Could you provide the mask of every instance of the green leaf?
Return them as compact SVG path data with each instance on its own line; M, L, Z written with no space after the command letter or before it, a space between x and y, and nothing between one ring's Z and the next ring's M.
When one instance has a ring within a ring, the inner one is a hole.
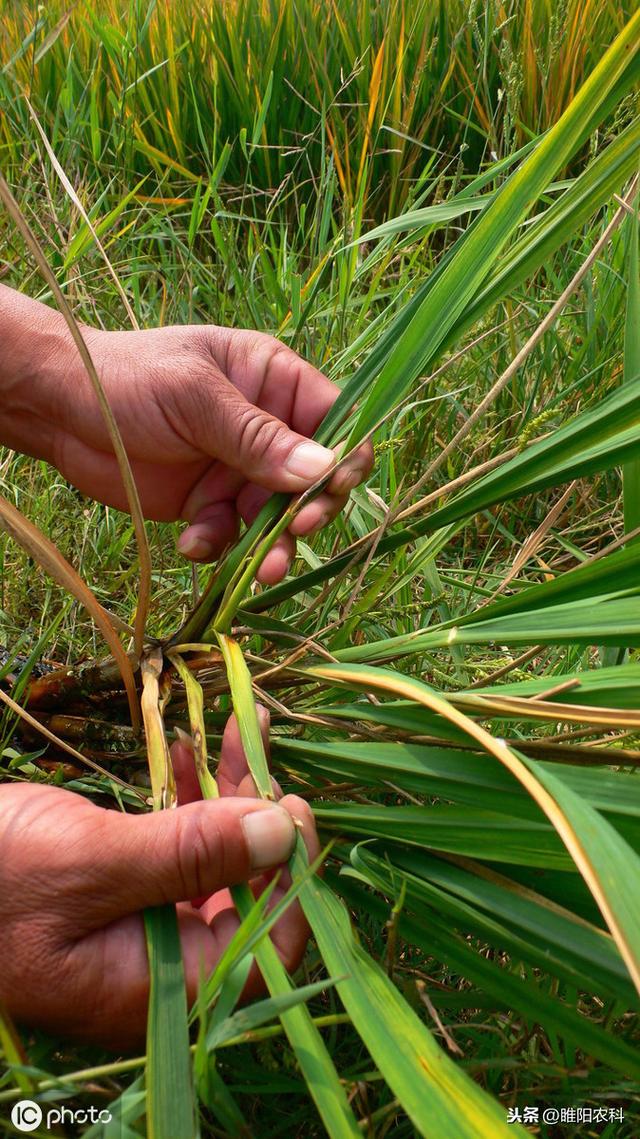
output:
M510 771L532 796L554 827L586 882L616 942L636 987L640 986L640 859L609 823L595 810L571 790L557 775L506 745L503 740L493 738L479 724L463 715L444 699L419 681L382 669L367 668L357 665L326 665L305 670L305 675L339 681L369 690L388 692L415 700L455 723Z
M243 747L259 796L265 799L273 799L274 794L263 744L250 673L238 644L231 638L218 632L218 638L227 671L234 709L238 724Z
M429 1139L489 1139L526 1134L522 1128L507 1126L503 1111L445 1054L381 968L361 947L354 936L345 906L317 876L307 884L301 894L302 905L328 969L335 976L346 975L346 979L336 983L338 994L378 1068L414 1124L418 1134ZM293 861L294 874L304 872L306 860L303 844L299 839Z
M640 286L638 244L639 219L636 205L636 212L630 219L630 251L624 353L624 383L637 382L640 377ZM636 459L625 464L623 471L623 495L625 532L629 532L640 526L640 460Z
M550 258L595 211L605 204L636 169L640 137L640 119L636 118L595 160L560 198L535 222L526 228L515 244L502 255L487 285L475 297L450 332L441 350L449 348L495 304L509 295ZM437 279L443 265L455 253L462 257L465 250L461 241L445 256L427 281L404 307L378 342L359 371L365 391L372 384L392 346L408 325ZM329 559L320 567L256 594L245 602L245 608L253 612L271 607L342 572L354 556L352 550ZM378 555L389 553L437 529L438 512L424 519L416 520L408 527L386 534L378 545ZM635 450L637 427L632 427L631 438L623 441L625 449L616 452L616 441L598 457L589 452L582 458L576 457L573 470L578 474L604 469L619 462ZM534 448L529 448L516 461L522 468L514 481L507 463L498 469L507 475L505 497L510 497L509 481L513 483L513 497L529 492L525 458ZM473 499L460 496L445 507L454 506L458 526L478 508ZM551 486L574 475L551 468L539 486ZM329 442L338 420L326 419L317 436L323 442ZM261 514L262 532L271 509L273 518L283 506L273 498ZM502 491L493 486L497 494L485 496L485 506L501 501ZM249 549L257 522L243 539ZM480 481L470 487L470 495L485 483ZM565 437L572 435L570 426Z
M251 1031L276 1018L333 986L335 982L331 980L323 980L295 988L290 992L256 1002L213 1024L207 1033L206 1044L208 1050L212 1051L238 1036Z
M305 1004L295 1003L282 1011L280 1019L307 1083L308 1088L329 1133L337 1138L359 1136L360 1132L335 1068L320 1034ZM248 765L259 792L263 798L272 797L273 793L249 672L238 644L225 634L217 634L224 658L235 712ZM294 991L294 987L272 941L267 937L256 946L256 958L262 975L272 998L288 997ZM249 918L255 904L250 888L244 884L232 888L232 897L242 921Z
M400 936L447 964L448 969L480 986L481 992L489 995L493 1008L503 1008L508 1012L515 1010L526 1018L532 1028L540 1023L552 1025L561 1036L613 1068L637 1079L640 1073L637 1050L606 1032L564 1001L548 993L541 983L525 977L521 968L498 965L496 960L478 952L468 939L453 932L449 918L442 917L432 906L413 902L414 913L401 913L398 925ZM396 896L404 879L403 871L359 846L354 857L360 876L388 896ZM364 891L343 874L334 884L353 906L365 910L381 921L388 919L388 904ZM469 990L469 1008L476 1007L477 990Z
M99 239L115 225L128 206L140 191L146 179L141 179L109 212L93 224L88 224L85 220L80 226L68 246L63 264L63 269L66 273L78 259L83 256L96 240Z
M401 309L329 411L315 437L324 444L336 442L344 418L360 432L360 412L351 413L354 402L367 391L372 392L392 356L409 335L420 312L431 314L438 330L434 340L419 340L431 363L497 303L535 272L594 212L607 202L637 167L637 155L640 144L640 120L634 120L541 217L525 229L518 241L498 258L493 273L489 257L485 283L470 300L467 296L468 245L478 224L489 215L495 204L487 208L440 261L430 277ZM217 570L202 600L173 641L199 639L212 618L222 591L241 573L251 552L255 551L275 520L281 516L288 502L286 495L274 495ZM340 573L353 557L351 551L329 559L322 567L262 591L243 603L247 610L263 609ZM381 555L437 529L429 519L383 537L377 550ZM453 262L465 298L456 321L452 321L448 292L440 284ZM398 357L399 371L387 390L380 385L381 398L391 408L414 377L403 360ZM601 105L597 102L589 127L596 128L598 114L607 112L608 100ZM628 451L621 451L615 461L620 462L635 446L634 432L625 442ZM623 67L624 84L631 82L637 64L631 60L628 73ZM589 471L603 469L591 454ZM528 188L517 183L518 196L524 200ZM534 148L526 162L535 160L538 150ZM431 298L437 288L439 300L437 306ZM552 485L556 476L552 474L544 485ZM512 184L511 179L501 190L503 194ZM471 512L463 509L462 519ZM553 165L551 157L547 154L548 165ZM524 165L511 178L521 174ZM548 134L543 141L548 147ZM481 276L481 263L476 269Z
M464 236L459 255L450 257L410 322L395 341L350 430L347 445L348 450L363 439L399 401L419 374L423 373L477 291L488 278L501 250L533 205L583 141L599 111L620 81L631 87L637 76L640 47L640 13L635 14L603 57L561 117L496 194L490 206L483 211ZM323 425L323 433L329 432L328 422L337 426L345 412L367 390L357 372L346 386Z
M285 739L281 737L274 749L274 754L289 770L303 774L312 782L321 771L323 777L332 775L339 780L354 782L364 788L400 786L406 791L474 806L482 811L492 811L540 822L542 818L538 807L499 762L481 753L455 748L396 741L383 742L371 741L364 742ZM640 798L637 794L637 776L605 767L583 768L562 764L549 765L541 762L540 767L556 770L563 780L596 808L610 814L640 818ZM450 697L461 709L477 714L478 706L472 702L480 693L472 692L468 704L463 693ZM519 718L526 716L526 708L512 713ZM487 690L482 689L482 699L486 699Z
M363 845L355 848L350 859L355 866L374 858L398 869L406 883L407 906L414 897L429 905L465 937L471 932L509 955L512 961L523 960L583 990L619 999L628 1008L640 1008L640 1002L611 936L599 927L487 866L464 859L441 859L422 851L403 849L377 844L378 849Z
M195 1119L184 972L181 945L175 906L148 908L144 913L150 976L146 1077L147 1099L147 1122L149 1139L194 1139Z
M256 113L253 128L251 143L251 152L259 143L264 127L271 99L273 88L273 71L270 71L264 96Z
M310 1094L329 1134L336 1139L361 1137L361 1133L348 1102L344 1089L318 1029L315 1025L305 1004L298 1003L282 1012L280 1018L287 1037L295 1053ZM261 973L272 997L277 998L295 991L292 983L271 940L266 938L256 950L256 956ZM247 918L253 905L253 896L248 886L232 887L232 897L241 918Z
M314 802L314 812L320 826L342 835L349 833L365 837L379 837L424 848L499 862L506 860L515 865L535 866L569 870L572 866L571 860L554 830L548 823L490 811L440 804L386 806L377 804L326 806Z
M496 643L505 645L528 644L640 645L640 609L636 593L619 597L599 597L597 606L589 599L552 607L485 620L478 619L473 623L401 635L369 644L338 651L335 655L341 661L383 660L458 645Z
M558 694L548 696L547 701L551 703L560 700L565 704L580 703L595 707L636 710L640 703L640 663L631 661L621 666L556 674L553 681L561 684L575 680L575 685ZM494 695L524 698L538 696L549 689L549 677L541 676L520 681L485 687L476 694L490 700ZM456 699L464 699L465 693L456 693Z

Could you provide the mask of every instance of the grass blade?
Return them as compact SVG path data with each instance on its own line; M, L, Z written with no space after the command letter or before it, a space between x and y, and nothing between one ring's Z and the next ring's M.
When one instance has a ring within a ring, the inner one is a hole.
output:
M232 695L234 709L238 723L243 746L259 796L265 799L273 799L274 795L264 749L252 686L251 676L239 645L231 637L218 633L218 640L223 654Z
M193 1077L189 1045L188 1014L182 953L176 906L148 908L144 914L150 977L150 991L147 1026L147 1048L146 1079L148 1132L150 1139L192 1139L195 1133ZM163 662L161 651L156 648L141 663L143 689L141 702L153 796L154 810L175 807L177 801L175 781L161 712L168 693L161 689Z
M610 93L624 77L631 87L637 73L636 58L640 50L640 13L636 13L593 71L563 115L498 192L492 202L465 234L458 255L450 257L419 308L392 348L349 431L347 450L356 445L379 423L431 361L451 329L488 276L507 240L581 142ZM365 390L360 375L356 374L346 385L323 425L323 434L331 432L331 442L337 442L340 433L333 430Z
M0 171L0 199L33 256L43 277L51 289L63 317L68 327L96 396L116 457L135 531L140 569L140 581L138 603L136 611L134 640L137 656L142 653L146 620L148 611L151 585L151 558L140 499L122 437L87 347L65 296L36 238L21 211L4 177Z
M206 1038L206 1046L209 1051L213 1051L235 1037L258 1028L300 1004L330 988L334 982L324 980L302 986L278 997L272 997L261 1000L228 1016L211 1027Z
M507 1125L502 1109L465 1075L438 1045L379 965L364 951L354 937L347 912L343 904L321 880L314 878L301 893L301 901L328 970L337 977L346 974L346 979L337 983L337 992L373 1059L415 1126L419 1135L432 1139L495 1139L515 1134L524 1137L525 1129ZM299 839L293 859L293 873L302 873L307 863L303 845Z
M628 286L624 352L624 380L625 384L640 379L640 276L638 246L639 217L637 206L634 214L629 218L630 230L630 245ZM640 458L625 464L623 471L623 499L625 532L630 532L640 525Z
M28 1065L28 1059L17 1031L4 1004L0 1001L0 1047L5 1065L13 1067L16 1084L24 1095L29 1098L33 1097L34 1087L33 1082L29 1074L20 1070Z
M361 1134L339 1078L322 1038L305 1004L297 1004L280 1014L281 1023L293 1049L319 1113L332 1139L354 1139ZM249 768L262 798L273 798L273 792L251 685L251 678L239 646L229 636L217 634L224 658L234 707ZM294 993L294 987L271 939L267 936L255 948L256 959L266 985L272 997L277 998ZM232 897L242 921L250 921L255 902L248 884L232 887Z
M559 998L552 996L540 985L516 972L498 965L495 960L476 952L466 939L452 931L450 922L430 906L421 905L412 897L412 915L401 913L399 923L400 935L430 954L448 963L451 969L470 980L491 997L495 1007L514 1010L524 1016L532 1027L542 1022L553 1024L560 1035L580 1049L584 1049L610 1067L635 1079L640 1076L640 1063L635 1049L594 1024ZM365 848L359 847L354 851L353 862L358 875L388 896L397 894L405 876L390 860L380 858ZM350 878L342 875L336 884L350 903L374 913L378 920L385 920L388 914L388 903L361 891Z
M280 1015L282 1025L294 1051L309 1090L329 1135L334 1139L361 1137L361 1133L347 1099L344 1088L318 1029L313 1021L306 1005L297 1004ZM294 991L294 987L270 939L266 939L256 948L256 958L262 975L271 995L276 998ZM232 889L232 896L241 918L249 917L254 899L248 886L237 886Z
M139 731L140 719L135 681L131 662L121 643L111 619L84 581L51 541L8 500L0 494L0 525L61 587L74 596L87 611L104 637L118 666L127 695L132 724Z
M328 665L305 670L306 674L378 691L389 692L423 705L457 725L508 769L531 795L557 831L588 886L616 942L636 987L640 989L640 859L608 822L555 775L507 746L503 740L493 738L484 728L458 711L446 700L418 681L386 670L344 665ZM638 867L635 875L630 873L631 867Z
M144 915L150 974L150 985L146 1075L147 1097L147 1119L149 1139L193 1139L196 1133L183 961L176 909L172 906L147 908Z

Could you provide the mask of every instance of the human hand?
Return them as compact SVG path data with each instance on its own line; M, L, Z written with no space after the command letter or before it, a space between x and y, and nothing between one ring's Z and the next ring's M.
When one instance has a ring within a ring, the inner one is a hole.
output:
M279 341L262 333L202 325L169 327L136 332L106 332L85 327L82 331L124 439L146 517L166 521L184 519L190 524L178 543L183 555L197 561L213 561L236 538L240 517L249 524L272 492L302 493L335 464L334 452L309 441L337 396L338 390L328 379ZM111 445L93 390L68 331L51 309L5 290L5 308L17 303L20 315L12 323L35 331L20 338L11 373L3 383L7 392L5 442L51 461L80 491L109 505L127 509L126 498ZM295 536L310 535L337 515L352 489L367 476L372 464L372 447L366 443L337 471L324 491L304 507L264 560L258 577L265 584L283 578L295 554ZM39 366L33 365L34 354L43 356ZM19 379L26 369L28 384Z
M318 855L318 845L311 810L303 800L288 795L277 805L256 800L234 717L230 719L224 735L218 778L222 799L201 802L191 750L182 743L172 745L180 805L177 809L136 816L100 808L82 797L59 788L22 784L0 787L0 960L0 1000L18 1022L35 1025L61 1036L89 1040L115 1050L136 1048L144 1043L148 995L148 963L141 910L147 906L177 903L188 999L194 1001L200 976L211 972L240 923L227 886L251 879L255 894L263 890L271 875L259 874L287 861L295 840L294 818L300 822L311 860ZM276 924L270 934L285 967L293 973L303 956L309 931L298 903L292 904ZM262 982L254 968L244 997L260 992ZM276 905L288 887L283 874L268 905ZM269 721L263 711L263 734Z

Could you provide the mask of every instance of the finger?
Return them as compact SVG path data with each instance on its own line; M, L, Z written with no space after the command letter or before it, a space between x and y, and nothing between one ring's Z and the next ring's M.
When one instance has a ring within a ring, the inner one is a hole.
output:
M315 532L334 519L347 502L347 496L338 496L326 492L322 492L301 509L292 522L288 533L295 536L307 535ZM269 493L260 487L247 483L238 494L237 502L238 510L247 524L251 524L269 498Z
M139 914L130 914L94 931L74 943L65 962L65 969L72 973L74 999L70 1001L68 992L57 993L50 985L51 997L30 1017L30 1022L68 1037L90 1041L116 1051L138 1050L145 1040L149 989L149 965L143 922ZM215 967L232 933L220 923L220 936L188 905L178 905L178 921L189 1004L195 1000L201 978L208 976ZM48 1004L47 1015L42 1016L42 1006ZM87 1008L95 1011L87 1017Z
M235 504L235 500L245 481L240 473L229 468L225 462L213 460L204 467L201 463L200 476L191 482L189 492L181 505L180 517L192 524L201 512L212 505L221 502Z
M311 502L302 508L292 521L289 530L294 536L308 536L313 535L330 523L340 513L347 501L347 496L336 496L326 493L321 493Z
M252 774L248 774L241 780L236 793L239 797L247 797L258 796L257 788L254 780ZM271 775L270 779L273 797L278 802L283 796L282 789L276 780Z
M298 968L305 951L310 931L299 902L295 900L285 911L271 931L271 938L285 967L291 974ZM240 922L228 893L224 891L205 902L200 914L208 921L219 950L230 941ZM284 799L303 836L310 862L316 859L321 849L317 835L313 813L305 801L295 795L288 795ZM251 999L259 995L264 989L264 984L255 966L251 971L243 995L243 1000ZM268 912L279 903L290 887L291 879L288 870L284 870L269 902ZM259 897L269 883L271 875L266 875L252 881L251 888L255 896Z
M236 716L232 714L227 721L223 735L220 759L217 775L218 787L222 796L236 795L240 784L249 771ZM259 721L261 737L268 761L270 757L269 733L270 725L270 715L267 709L261 704L257 704L256 709Z
M75 993L85 998L69 1002L66 992L47 987L47 999L40 1002L37 1013L31 1001L23 1019L49 1030L64 1028L65 1035L74 1036L120 1050L137 1049L144 1039L149 985L147 953L143 925L138 914L118 918L76 941L66 963L73 971ZM190 1003L194 1000L202 978L211 972L239 926L239 919L227 890L222 890L197 913L186 904L177 907L188 997ZM296 901L282 915L270 935L288 972L294 972L302 960L308 937L308 926ZM319 849L312 813L304 801L294 796L286 796L290 811L301 824L310 859L316 857ZM242 999L247 999L263 991L264 986L255 966ZM288 878L283 875L270 902L270 908L280 900L288 887ZM101 1010L99 1016L87 1018L85 1009L89 1007ZM264 878L253 885L258 893L266 884ZM208 905L212 909L206 921L205 915ZM185 814L189 807L172 815Z
M99 838L95 841L90 873L92 897L100 898L100 905L86 910L84 920L98 923L148 906L200 898L225 886L247 881L256 871L277 866L288 860L294 843L295 829L291 816L277 804L248 799L222 798L186 805L176 810L137 816L106 812Z
M237 539L239 524L238 516L234 503L227 501L209 503L198 512L192 522L180 536L177 545L179 552L192 561L212 561L218 558L226 548Z
M219 345L225 353L221 363L224 372L245 397L305 436L310 437L315 433L339 394L339 389L320 371L276 338L251 330L216 329Z
M87 496L123 511L129 510L127 494L115 456L96 449L91 445L70 434L61 434L56 455L56 464L67 480ZM135 479L145 518L158 521L174 521L183 515L181 509L184 492L173 485L172 476L175 470L181 486L191 485L199 479L203 465L202 455L194 462L185 461L179 469L168 465L158 474L163 455L158 455L156 461L135 460Z
M179 806L183 806L189 803L197 802L203 799L196 770L192 743L190 737L184 733L180 733L178 740L172 744L170 749L171 759L176 785Z
M293 493L302 491L326 473L335 463L334 453L293 430L283 421L247 400L238 388L213 370L208 382L206 377L194 377L191 388L185 391L182 387L168 395L172 406L166 410L179 425L180 433L206 454L223 461L249 480L274 491Z
M199 980L207 970L211 971L235 935L241 923L236 908L227 892L222 892L206 903L197 915L180 915L181 938L185 965L185 977L189 1003L193 1002L197 994ZM297 969L304 955L310 931L298 902L294 902L286 909L270 932L271 939L285 968L292 973ZM260 996L265 990L265 984L255 961L251 967L241 998L242 1003ZM269 910L282 899L283 889L278 885L269 902ZM207 921L204 915L215 906ZM254 890L256 897L262 890Z
M295 556L296 544L291 534L288 530L278 538L269 552L263 560L256 576L260 583L266 585L276 584L286 576ZM238 494L237 501L238 511L247 525L251 525L270 496L269 492L254 484L247 483Z
M218 338L223 341L225 374L251 401L304 435L310 437L314 435L339 394L339 390L323 373L275 338L248 330L244 331L217 329ZM336 474L329 487L331 492L340 495L349 493L367 477L373 467L373 446L367 441L350 457Z
M363 445L341 465L328 484L327 490L333 495L346 495L367 479L372 469L374 460L374 452L372 443L368 442Z
M299 902L295 900L285 911L272 930L271 938L284 965L290 973L294 973L303 958L310 932L309 927ZM304 800L294 795L287 795L283 800L296 821L304 840L310 862L317 858L321 848L318 840L314 817L310 807ZM291 885L290 873L285 869L269 903L268 911L278 904ZM249 978L247 989L243 995L245 999L258 995L262 986L258 975L252 973ZM263 876L262 881L252 882L254 893L258 896L266 886L269 877Z
M295 540L287 530L276 541L272 548L264 558L256 575L257 581L261 584L269 586L274 585L281 581L287 574L295 557L296 545Z
M280 801L280 805L287 810L301 833L307 850L308 857L310 862L317 858L320 853L321 849L313 813L308 803L300 797L293 794L288 794Z

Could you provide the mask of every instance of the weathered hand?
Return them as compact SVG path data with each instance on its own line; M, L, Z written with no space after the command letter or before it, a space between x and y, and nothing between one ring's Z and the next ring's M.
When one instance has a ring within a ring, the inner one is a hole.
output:
M333 452L309 441L339 392L325 376L276 339L261 333L210 326L176 326L137 332L107 332L89 328L82 330L122 433L147 517L158 520L186 520L190 525L181 537L179 549L192 560L214 560L236 536L240 517L250 523L272 491L299 493L316 481L336 461ZM6 307L17 306L20 315L12 322L24 331L13 352L17 361L3 382L6 391L4 441L51 461L81 491L110 505L126 509L124 490L98 405L78 353L57 313L6 289L0 295ZM326 490L303 508L263 563L259 580L271 584L284 576L295 552L295 536L307 535L322 527L343 508L349 492L367 475L372 463L372 449L367 443L336 473Z
M189 1000L194 999L202 969L211 971L239 924L227 887L288 860L295 834L293 817L300 821L311 859L319 853L312 813L303 800L287 795L278 806L256 801L234 718L225 731L218 780L223 799L200 802L191 750L179 743L172 748L181 805L175 810L136 816L100 808L78 795L58 788L19 784L0 787L0 960L0 997L17 1021L41 1027L58 1035L94 1041L118 1050L139 1047L144 1041L148 995L148 969L141 909L151 905L177 903ZM309 930L297 903L289 907L270 934L283 961L291 972L300 964ZM283 875L269 904L276 904L288 886ZM250 975L247 996L261 988L259 974ZM252 880L254 893L263 889L269 876Z

